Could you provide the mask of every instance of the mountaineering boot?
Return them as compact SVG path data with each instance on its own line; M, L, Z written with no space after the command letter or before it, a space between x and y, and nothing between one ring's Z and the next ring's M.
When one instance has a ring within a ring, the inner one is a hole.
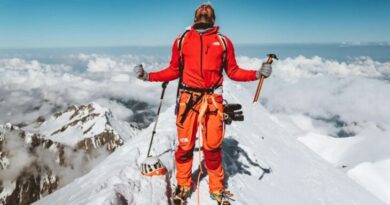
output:
M178 185L175 190L172 197L174 205L186 205L187 203L187 199L190 195L190 187L184 186L182 186Z
M231 201L235 201L231 198L233 195L234 194L229 191L225 190L220 190L210 193L210 198L216 201L217 201L218 205L231 205Z

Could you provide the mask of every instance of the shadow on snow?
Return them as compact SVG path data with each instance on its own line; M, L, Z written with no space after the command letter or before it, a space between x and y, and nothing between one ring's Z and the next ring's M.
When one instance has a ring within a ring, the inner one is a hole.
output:
M226 187L230 186L229 185L229 178L234 176L238 174L244 174L250 176L259 174L258 180L261 180L265 174L270 174L272 171L271 167L264 165L259 164L257 159L251 158L245 150L239 146L239 142L233 138L229 137L224 139L222 146L223 147L222 151L223 155L223 164L225 172L225 177L224 182ZM199 174L201 170L198 168L192 175L192 180L195 189L197 187L197 183L203 179L207 176L207 172L203 159L202 163L202 169L203 171L198 181ZM199 151L199 149L195 149L195 151Z

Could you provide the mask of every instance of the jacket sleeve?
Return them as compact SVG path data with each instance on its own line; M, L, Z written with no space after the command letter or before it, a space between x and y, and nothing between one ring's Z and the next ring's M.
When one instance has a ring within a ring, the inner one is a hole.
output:
M175 79L179 77L179 60L180 56L177 43L178 39L176 39L172 47L172 54L169 66L159 71L153 72L151 72L150 71L148 80L151 81L170 81Z
M226 40L227 46L227 57L226 55L227 64L225 70L229 78L236 81L252 81L257 80L256 74L256 70L249 70L238 67L235 57L234 47L232 43L228 38L224 36Z

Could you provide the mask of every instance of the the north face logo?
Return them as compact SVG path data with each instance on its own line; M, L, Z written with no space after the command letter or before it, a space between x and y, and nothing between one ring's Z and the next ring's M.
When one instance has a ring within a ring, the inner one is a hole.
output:
M213 42L212 45L219 46L220 46L220 42Z
M183 143L185 143L189 142L189 139L184 137L180 138L179 137L179 141Z

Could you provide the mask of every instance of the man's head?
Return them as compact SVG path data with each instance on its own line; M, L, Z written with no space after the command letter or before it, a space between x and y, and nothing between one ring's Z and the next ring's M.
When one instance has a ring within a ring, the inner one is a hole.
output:
M210 27L214 26L215 18L215 13L213 8L211 4L209 3L203 3L196 9L195 13L194 24L203 27Z

